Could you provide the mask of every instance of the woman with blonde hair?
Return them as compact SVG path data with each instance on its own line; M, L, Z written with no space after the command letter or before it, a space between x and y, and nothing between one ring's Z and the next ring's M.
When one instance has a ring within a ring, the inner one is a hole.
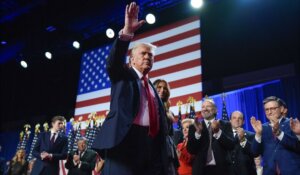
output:
M183 120L182 119L181 125L182 123L182 130L184 139L183 142L178 144L177 147L177 152L179 159L180 167L179 165L178 171L179 175L192 175L192 163L194 159L194 156L190 154L187 150L188 134L190 124L191 126L194 122L194 120L192 119L187 118Z
M168 175L177 175L177 168L179 167L179 163L178 158L176 152L176 146L175 146L173 138L172 138L174 135L173 123L175 119L174 120L174 115L170 110L170 99L169 101L170 95L170 87L167 81L166 81L162 79L156 79L153 84L162 102L163 102L166 113L168 126L168 135L167 140L168 150L168 154L169 162L170 162L168 166Z
M18 149L16 153L12 160L10 162L9 166L8 175L26 175L27 173L28 163L25 159L25 150L23 149Z

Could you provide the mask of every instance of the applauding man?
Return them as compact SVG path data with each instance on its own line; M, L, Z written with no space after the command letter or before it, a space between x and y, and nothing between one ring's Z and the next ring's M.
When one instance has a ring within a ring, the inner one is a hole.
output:
M283 110L283 105L280 99L274 96L270 96L263 100L265 113L270 122L262 125L260 121L255 119L255 117L251 117L251 124L254 129L256 133L255 138L252 144L252 149L255 156L262 155L263 159L263 175L271 175L275 174L288 175L294 174L300 172L300 155L296 154L297 149L296 144L298 140L294 133L291 131L290 124L289 120L282 116Z
M216 120L217 108L213 100L211 99L205 99L202 104L201 113L204 119L204 120L200 122L196 119L194 125L191 125L189 129L187 148L188 151L196 156L193 163L192 172L193 175L218 175L216 174L228 175L230 168L230 162L226 158L229 153L229 150L232 150L234 147L234 142L233 138L232 129L230 123L225 121L219 120L221 121Z

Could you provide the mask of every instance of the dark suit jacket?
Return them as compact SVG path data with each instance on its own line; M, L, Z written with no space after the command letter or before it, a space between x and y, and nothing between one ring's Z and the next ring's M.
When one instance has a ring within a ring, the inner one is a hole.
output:
M75 152L70 153L68 156L67 162L65 163L65 167L69 170L68 175L91 175L93 170L94 170L95 166L96 159L97 155L95 151L89 149L88 148L80 159L81 163L80 169L79 167L74 165L73 158ZM78 155L78 151L76 151L77 156Z
M214 136L212 142L212 147L216 164L218 168L222 174L229 173L229 169L230 161L228 155L229 157L229 150L232 150L234 148L234 144L232 130L231 126L229 122L220 120L220 128L222 131L222 133L219 139L215 139ZM187 149L190 154L192 154L196 155L192 168L193 168L192 173L194 175L200 175L204 174L204 168L206 165L208 146L209 148L209 135L208 130L204 121L202 121L203 128L200 139L196 139L195 136L195 128L193 124L189 128L188 140L187 145Z
M239 140L234 140L235 142L235 146L233 150L230 150L231 170L231 174L234 175L255 175L256 173L255 165L254 160L254 156L252 153L251 147L255 134L251 132L247 131L245 131L245 136L247 140L245 147L242 147Z
M31 174L34 175L39 175L46 167L48 175L58 175L59 171L59 160L62 160L67 158L68 143L67 139L68 140L66 136L62 134L58 134L58 136L55 141L56 142L52 145L51 146L50 139L51 133L49 132L43 132L39 134L38 139L35 146L33 150L33 155L36 159L35 164L34 162L33 168ZM51 160L41 160L40 154L44 151L45 151L52 154L53 156Z
M107 61L107 69L111 82L111 92L110 111L104 122L102 127L98 134L92 147L99 151L101 157L105 157L104 156L101 151L102 150L113 148L121 142L127 134L130 128L133 123L134 119L137 115L139 109L140 99L140 91L139 86L140 80L137 74L132 68L128 68L125 61L128 48L129 42L122 41L117 39L114 43ZM164 109L161 101L158 95L155 90L155 95L159 102L159 112L160 116L159 120L160 126L158 137L160 137L163 162L167 164L167 157L166 153L167 151L166 140L166 136L168 135L166 118ZM154 88L151 82L149 80L149 84Z
M263 155L263 174L266 175L275 174L276 170L276 163L279 167L281 175L296 175L300 174L300 156L297 152L297 144L298 140L294 133L291 130L289 124L289 119L283 118L280 123L280 129L284 132L284 136L281 141L274 137L272 133L272 129L268 123L263 124L262 138L261 143L258 143L255 138L252 144L252 150L255 155Z

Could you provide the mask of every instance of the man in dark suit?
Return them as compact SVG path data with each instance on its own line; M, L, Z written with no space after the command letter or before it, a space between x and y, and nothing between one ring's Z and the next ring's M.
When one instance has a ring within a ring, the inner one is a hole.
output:
M296 144L296 149L299 154L300 154L300 122L297 118L295 119L290 118L290 125L291 129L297 137L298 138L298 142Z
M52 118L52 127L50 131L48 132L43 132L39 134L37 142L33 150L33 155L36 159L31 174L34 175L58 175L59 173L59 160L62 160L67 158L67 154L68 146L67 138L65 135L61 134L60 130L64 128L64 124L65 118L61 116L56 116Z
M263 175L270 175L279 174L283 175L300 174L300 156L297 152L297 145L298 139L292 131L290 127L290 122L288 118L282 117L283 109L284 109L280 99L274 96L269 97L265 98L263 102L266 115L270 122L268 122L262 125L260 121L255 119L255 117L251 117L251 124L254 129L256 133L252 145L252 150L255 155L256 156L261 154L263 158Z
M190 153L196 155L192 168L192 174L195 175L218 175L216 174L228 175L230 167L229 168L230 162L229 157L229 150L232 150L234 147L234 143L231 125L229 122L215 119L217 111L217 107L212 99L205 99L202 104L201 114L204 120L200 122L196 119L194 125L191 125L189 129L187 148Z
M129 65L126 65L126 57L130 41L133 37L134 33L145 21L138 21L138 14L139 8L134 1L131 4L126 6L125 17L125 27L120 31L118 39L114 43L107 61L107 69L111 82L111 92L110 111L104 122L102 127L94 142L92 148L96 149L105 160L104 168L101 172L105 175L114 175L118 174L127 175L155 175L157 174L166 175L168 162L166 141L167 131L166 115L161 101L151 82L148 79L148 73L151 69L154 61L154 52L155 46L148 43L142 43L138 44L132 48L130 56Z
M97 153L94 151L90 149L87 149L87 142L86 138L82 137L80 138L79 138L77 142L78 150L69 154L68 157L66 164L65 162L65 167L69 170L68 173L68 175L91 175L93 170L94 170L96 161Z
M238 111L234 111L231 115L230 121L232 128L235 145L234 149L230 151L231 169L231 174L234 175L255 175L256 173L254 159L254 157L251 150L251 144L254 138L254 133L244 130L242 127L244 123L244 117L242 112Z

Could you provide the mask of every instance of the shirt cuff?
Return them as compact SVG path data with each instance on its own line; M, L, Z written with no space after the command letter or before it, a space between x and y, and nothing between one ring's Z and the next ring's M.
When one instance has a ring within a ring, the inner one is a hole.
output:
M213 134L213 138L214 137L217 139L219 139L222 133L222 130L220 128L218 132Z
M201 136L202 135L196 132L195 133L195 137L198 141L199 140Z
M259 136L255 135L255 140L259 143L261 143L261 136Z
M247 142L247 141L246 137L245 140L241 142L240 143L241 147L244 148Z
M121 31L120 29L119 34L119 39L123 41L129 41L133 39L134 35L133 33L131 34L124 34L122 29Z
M281 133L276 137L281 141L283 139L284 133L282 130Z

